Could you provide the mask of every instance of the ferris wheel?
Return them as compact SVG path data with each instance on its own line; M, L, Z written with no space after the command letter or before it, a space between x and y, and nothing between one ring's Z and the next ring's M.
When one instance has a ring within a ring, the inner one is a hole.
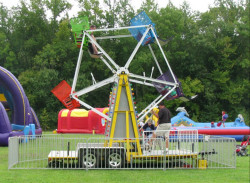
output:
M144 12L142 12L130 21L130 26L126 27L122 27L90 30L84 30L81 34L80 50L77 62L70 97L75 100L88 109L92 110L107 120L105 136L112 138L138 138L138 134L137 121L144 119L146 115L164 99L172 99L184 96L180 84L180 83L174 74L167 59L157 35L154 24ZM78 91L76 91L76 87L79 75L84 49L84 45L87 41L92 42L102 53L99 57L101 60L112 73L110 77L98 82L93 82L93 85L89 86ZM135 47L124 66L119 66L98 43L97 40L104 39L114 39L127 38L129 37L133 37L138 41ZM152 67L152 71L149 78L145 74L141 75L136 74L129 71L129 67L138 51L141 46L148 46L158 70L161 75L157 78L153 78L154 67ZM109 112L108 116L102 113L79 98L79 97L111 83L113 83L112 91L109 97ZM130 83L135 83L151 87L155 87L160 94L143 110L137 115L136 115L133 97L134 93ZM93 32L104 32L116 31L118 30L129 30L130 35L118 35L93 38L90 33ZM163 72L156 56L151 46L152 43L156 43L165 62L168 68L168 71L164 73Z

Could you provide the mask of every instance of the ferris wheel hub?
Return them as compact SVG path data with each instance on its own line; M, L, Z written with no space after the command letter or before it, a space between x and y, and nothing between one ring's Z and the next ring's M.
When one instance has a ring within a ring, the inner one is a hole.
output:
M119 69L118 67L117 73L118 75L123 74L129 74L129 73L128 69L124 67L120 67Z

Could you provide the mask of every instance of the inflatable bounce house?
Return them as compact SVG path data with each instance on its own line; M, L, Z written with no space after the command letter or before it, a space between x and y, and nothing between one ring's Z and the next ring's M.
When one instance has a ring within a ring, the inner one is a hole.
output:
M234 138L238 141L241 141L244 135L250 135L250 127L245 124L244 119L240 113L234 122L225 122L225 126L224 128L222 124L221 126L221 122L194 122L191 118L190 120L189 115L187 112L184 107L180 107L175 111L179 111L179 113L171 119L172 129L179 129L190 128L197 129L199 134L215 135L229 137Z
M60 133L87 133L104 134L105 132L105 126L106 124L105 119L98 115L94 112L92 110L88 111L84 109L75 109L71 110L67 109L64 109L59 112L58 119L58 127L57 132ZM108 113L108 108L96 108L96 109L104 114Z
M41 134L42 132L38 119L34 111L30 106L28 99L21 85L14 75L4 68L0 66L0 146L8 146L8 138L13 136L32 135L34 139L36 134Z

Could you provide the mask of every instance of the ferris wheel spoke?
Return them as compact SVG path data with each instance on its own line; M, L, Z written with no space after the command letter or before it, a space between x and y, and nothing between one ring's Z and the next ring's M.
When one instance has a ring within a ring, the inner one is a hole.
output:
M146 31L144 33L140 40L137 44L134 50L126 63L124 67L125 67L127 70L129 66L133 59L139 48L146 36L149 31L151 26L148 26Z
M113 66L117 69L119 69L119 67L115 62L105 51L106 50L102 50L104 49L95 41L97 40L94 40L87 32L86 34L88 37L92 42L93 43L94 43L97 48L106 56ZM110 65L109 69L111 67Z
M132 73L131 74L130 72L129 77L131 77L139 79L146 81L151 81L152 82L159 83L172 86L177 86L178 84L179 83L175 83L162 80L158 79L155 79L144 76L137 75Z
M175 83L177 83L176 78L174 76L173 72L169 63L161 46L158 39L156 39L156 41L161 52L166 63L173 78ZM155 37L157 37L157 36L153 28L151 28L152 32Z
M162 96L163 95L159 95L154 101L149 104L146 108L141 111L142 112L138 114L138 118L139 117L142 115L151 108L157 107L156 106L156 101L158 101Z
M161 69L157 59L150 44L148 46L154 59L160 73L162 76L163 73Z
M154 87L154 85L150 83L145 82L133 79L129 79L129 81L135 83L144 85Z
M176 89L176 86L175 86L164 95L160 95L149 105L137 116L143 115L140 117L139 117L138 121L139 121L145 118L146 115L154 108L163 100L169 95L172 94L170 93Z
M110 65L103 57L100 57L100 58L104 63L111 71L111 72L115 74L116 72Z
M95 90L108 84L112 83L116 80L117 76L115 75L113 75L113 76L102 81L88 87L74 93L71 93L71 96L75 96L78 97L85 94Z
M72 98L79 102L80 104L90 110L91 110L104 118L109 121L111 121L111 118L106 115L103 113L99 111L93 107L82 101L78 98L76 96L72 96Z

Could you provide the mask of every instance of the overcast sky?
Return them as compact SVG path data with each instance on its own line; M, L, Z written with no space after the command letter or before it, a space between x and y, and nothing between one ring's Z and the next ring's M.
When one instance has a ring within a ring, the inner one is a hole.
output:
M209 5L213 5L214 0L186 0L186 1L190 6L192 10L196 10L202 12L204 12L208 10ZM69 13L70 16L72 16L76 15L79 10L79 9L77 5L77 1L75 0L68 0L73 6L72 10ZM1 3L3 3L3 5L9 7L16 6L19 1L20 0L0 0ZM131 0L132 7L139 8L143 0ZM158 3L159 7L165 7L169 1L170 0L154 0ZM182 3L183 5L184 0L171 0L172 3L177 7L179 7Z

